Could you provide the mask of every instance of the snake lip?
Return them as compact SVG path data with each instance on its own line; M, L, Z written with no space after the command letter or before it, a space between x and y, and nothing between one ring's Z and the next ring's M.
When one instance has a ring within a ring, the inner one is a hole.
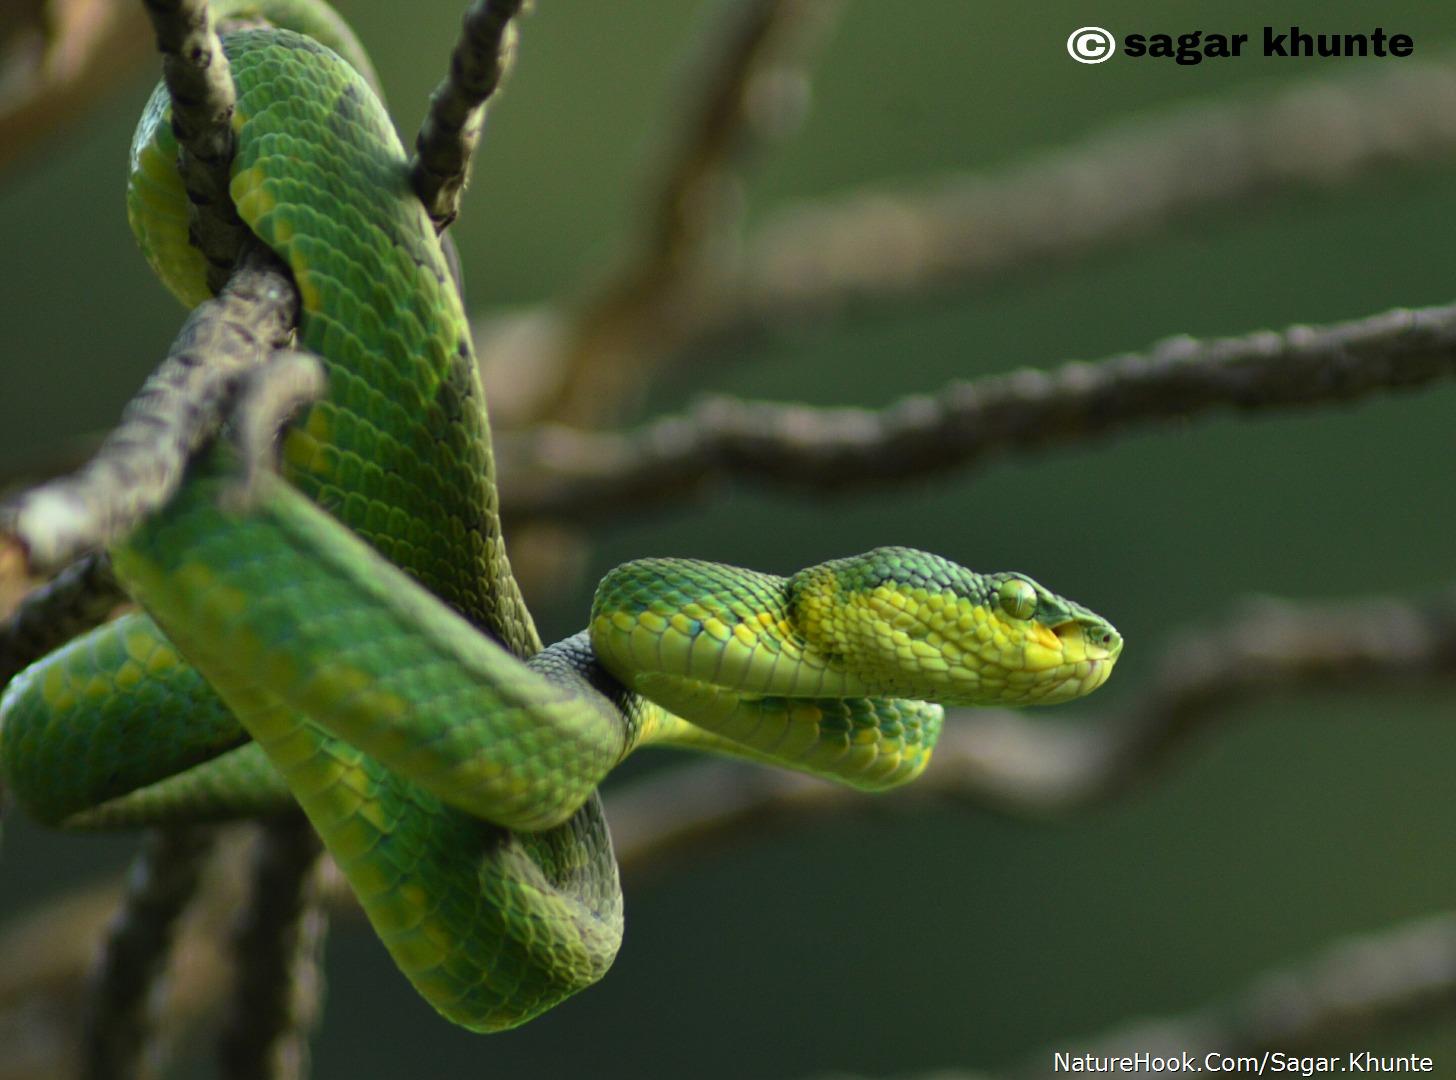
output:
M1084 621L1073 618L1048 627L1062 644L1065 653L1072 657L1094 662L1112 662L1121 654L1122 638L1112 626L1104 625L1089 626Z

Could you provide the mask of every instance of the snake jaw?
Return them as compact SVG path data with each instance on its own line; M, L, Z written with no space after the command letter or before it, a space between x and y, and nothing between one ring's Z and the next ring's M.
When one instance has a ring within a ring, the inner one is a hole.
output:
M965 659L950 668L951 685L934 692L934 700L957 706L1022 706L1058 703L1081 697L1105 683L1121 650L1121 638L1113 628L1095 615L1077 616L1048 624L1037 619L1017 620L983 606L972 609L980 629L976 639L965 644ZM922 690L922 696L931 697L930 691Z
M931 612L923 640L932 644L951 662L935 688L922 684L899 692L951 705L1012 706L1059 703L1080 697L1100 687L1108 678L1122 648L1122 638L1110 624L1093 613L1059 597L1021 575L1015 575L1031 584L1041 599L1031 618L1016 618L997 605L970 597L944 595L937 611ZM987 591L995 596L998 574Z
M1069 661L1106 661L1109 666L1119 657L1122 647L1122 638L1113 627L1101 621L1091 624L1083 620L1070 620L1049 628L1061 644L1064 658Z
M1122 649L1122 638L1114 628L1102 620L1072 619L1049 628L1060 644L1060 660L1053 668L1056 676L1043 684L1045 690L1027 704L1054 704L1081 697L1100 687L1109 677Z

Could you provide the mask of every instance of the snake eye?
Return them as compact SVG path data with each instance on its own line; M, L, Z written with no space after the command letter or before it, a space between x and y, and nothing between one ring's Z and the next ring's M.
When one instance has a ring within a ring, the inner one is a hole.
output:
M1004 581L998 588L998 602L1005 613L1016 619L1029 619L1036 609L1037 597L1035 589L1026 581L1014 578Z

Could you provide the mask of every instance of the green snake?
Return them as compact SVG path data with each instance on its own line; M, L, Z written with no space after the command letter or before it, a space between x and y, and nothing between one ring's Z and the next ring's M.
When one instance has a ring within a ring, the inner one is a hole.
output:
M266 16L275 28L239 29L224 38L238 97L231 195L246 226L289 266L303 302L297 344L323 361L328 391L284 435L279 473L262 475L245 504L231 498L240 468L225 440L194 462L172 502L109 550L119 577L142 608L79 638L18 675L0 700L0 771L20 801L37 819L70 827L107 827L258 816L301 805L400 969L441 1014L474 1031L522 1024L603 975L621 940L621 895L596 785L634 748L652 742L733 754L872 790L905 783L925 769L947 706L1065 702L1099 687L1119 656L1122 639L1105 620L1017 573L978 574L937 556L897 547L824 563L786 578L684 559L646 559L616 568L599 583L588 629L543 651L507 563L498 518L488 424L466 317L435 233L407 183L406 159L356 42L331 10L302 0L215 4L218 16ZM148 104L133 145L128 210L142 248L169 288L190 306L207 297L201 258L186 242L186 206L162 88Z

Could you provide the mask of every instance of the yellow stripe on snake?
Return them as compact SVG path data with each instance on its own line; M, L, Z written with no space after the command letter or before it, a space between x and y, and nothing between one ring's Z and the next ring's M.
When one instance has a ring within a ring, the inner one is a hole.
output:
M890 547L779 577L684 559L646 559L617 568L599 583L588 630L542 651L511 574L500 535L487 419L465 315L430 222L407 187L405 155L366 77L362 52L330 11L298 0L216 5L301 29L244 29L225 38L238 94L232 196L246 225L291 268L303 303L298 345L322 359L329 389L283 439L281 476L264 475L245 507L232 498L238 469L222 443L193 465L177 497L110 551L119 576L143 609L78 639L16 677L0 702L0 763L6 782L35 817L70 827L106 827L264 815L296 801L308 816L399 967L431 1004L452 1021L483 1032L522 1024L603 975L620 944L622 898L596 786L633 748L652 741L738 755L872 790L909 782L927 765L947 705L1032 704L1068 701L1100 686L1120 654L1121 639L1105 620L1017 573L980 574L924 552ZM186 212L164 92L157 91L136 134L128 208L142 247L169 287L189 305L205 298L201 258L185 243Z

